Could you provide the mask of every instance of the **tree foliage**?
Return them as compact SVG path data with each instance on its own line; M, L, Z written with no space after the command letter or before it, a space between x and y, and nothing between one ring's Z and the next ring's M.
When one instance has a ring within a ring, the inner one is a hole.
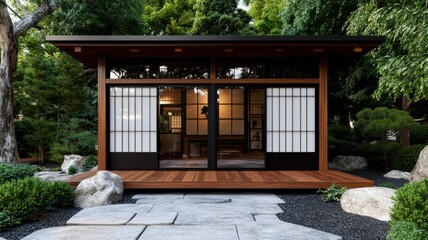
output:
M285 6L285 1L281 0L252 0L250 6L249 4L249 9L248 13L253 19L253 25L257 34L260 35L280 35L282 31L283 25L282 19L281 17L281 13Z
M254 34L254 32L250 25L251 18L246 11L238 8L238 0L197 0L195 7L196 13L195 20L192 28L191 33L195 35L245 35Z
M363 133L363 134L375 136L383 143L385 143L390 132L400 132L404 128L408 127L414 123L413 119L407 112L395 109L389 109L385 107L379 107L374 109L366 108L356 114L357 120L355 124L355 128Z
M165 0L161 1L153 0L148 0L145 5L143 17L148 26L148 30L150 35L187 35L192 28L194 20L195 15L194 6L196 4L196 0Z
M371 0L366 3L360 5L357 11L352 14L349 20L347 28L348 34L379 35L385 35L387 40L378 51L373 51L373 56L376 60L376 68L380 75L379 85L375 95L379 99L383 94L392 98L406 97L413 102L428 98L428 1L422 0L419 1L409 0L379 1Z
M124 0L111 0L107 1L99 0L70 0L64 2L61 8L53 14L47 22L52 26L48 27L56 34L71 35L141 35L146 33L146 25L141 16L144 10L144 1Z
M345 33L343 27L350 13L351 12L357 9L358 0L341 0L337 1L325 0L285 0L285 7L283 10L282 14L284 25L282 33L286 35L344 35Z

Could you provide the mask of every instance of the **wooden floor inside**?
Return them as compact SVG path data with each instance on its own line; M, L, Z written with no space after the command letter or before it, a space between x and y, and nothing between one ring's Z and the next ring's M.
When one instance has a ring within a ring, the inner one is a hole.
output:
M319 171L111 171L122 177L125 189L310 189L327 188L333 183L350 188L374 186L374 182L370 180L339 171L330 170L325 172ZM74 176L70 181L70 184L75 187L83 180L94 175L97 172L93 171Z

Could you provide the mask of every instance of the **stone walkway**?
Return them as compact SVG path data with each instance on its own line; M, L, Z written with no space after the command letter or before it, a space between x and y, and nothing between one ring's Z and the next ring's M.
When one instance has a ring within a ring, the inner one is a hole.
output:
M330 240L343 239L339 236L294 224L284 222L278 219L275 214L283 212L277 203L285 203L274 194L258 193L223 194L179 193L167 193L163 194L139 194L132 197L137 200L136 204L120 204L88 208L82 210L70 219L65 227L58 227L43 229L35 232L22 239L30 240L67 240L71 239L88 240L102 239L117 240L131 239L146 240L201 240L219 240L284 240L289 239L295 240L304 239Z

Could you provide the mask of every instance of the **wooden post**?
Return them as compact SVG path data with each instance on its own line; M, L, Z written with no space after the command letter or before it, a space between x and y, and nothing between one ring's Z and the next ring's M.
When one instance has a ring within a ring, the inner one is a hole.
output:
M106 94L106 63L104 54L98 57L98 170L107 170L107 123L106 118L107 120L106 101L107 101Z
M328 171L328 63L326 55L320 57L319 72L320 83L319 86L319 171Z

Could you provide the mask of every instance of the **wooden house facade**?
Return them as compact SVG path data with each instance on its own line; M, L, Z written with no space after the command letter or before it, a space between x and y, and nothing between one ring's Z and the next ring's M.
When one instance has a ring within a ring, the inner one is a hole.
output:
M382 37L318 36L94 36L48 36L46 40L98 72L98 149L99 169L117 171L123 174L131 172L142 174L179 174L171 179L183 180L187 174L239 174L253 172L257 174L277 172L301 173L306 172L328 174L328 98L328 63L353 61L385 41ZM150 181L146 180L145 184L133 184L136 188L146 186ZM189 187L205 186L201 184Z

